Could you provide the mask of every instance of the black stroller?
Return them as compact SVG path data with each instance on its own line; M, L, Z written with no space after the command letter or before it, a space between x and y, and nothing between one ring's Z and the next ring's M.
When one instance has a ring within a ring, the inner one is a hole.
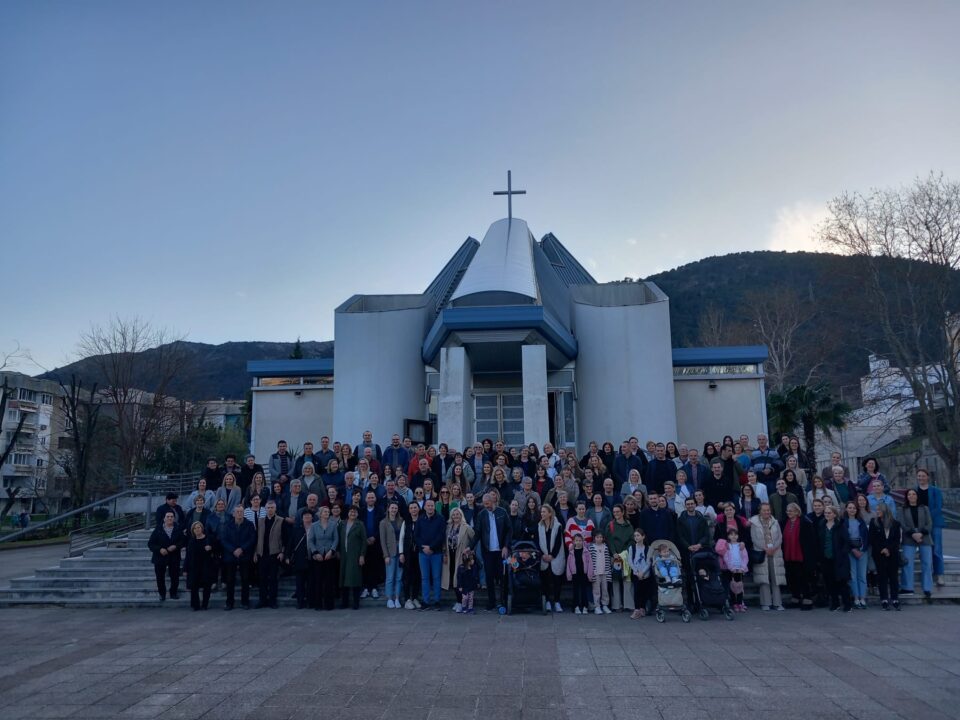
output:
M702 621L709 619L709 608L721 610L727 620L734 620L733 612L729 600L729 590L721 578L721 570L719 556L711 550L702 550L690 555L690 571L693 578L693 591L696 608Z
M522 610L531 611L544 611L540 577L540 551L536 544L531 541L518 541L511 544L511 553L504 565L504 570L507 576L505 580L508 591L507 606L507 614Z

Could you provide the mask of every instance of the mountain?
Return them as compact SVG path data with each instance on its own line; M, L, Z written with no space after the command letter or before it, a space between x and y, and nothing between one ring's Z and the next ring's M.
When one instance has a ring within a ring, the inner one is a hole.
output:
M867 290L860 291L863 262L856 257L824 253L757 251L708 258L645 278L657 284L670 299L672 338L674 348L702 345L699 329L700 318L711 305L722 310L725 323L730 331L723 344L745 344L758 342L751 325L750 303L773 303L778 295L788 291L796 294L810 318L796 331L800 349L822 363L817 376L830 383L836 392L843 388L845 400L856 400L859 396L859 379L869 371L868 356L871 351L884 352L885 346L877 326L864 320L871 316ZM893 271L902 260L891 260L886 267ZM891 283L891 298L901 291Z
M859 392L859 378L867 372L870 347L881 349L876 328L862 322L867 312L867 294L858 290L859 259L852 257L821 253L759 251L733 254L703 259L650 277L670 298L673 347L702 345L699 329L700 318L710 306L723 310L725 331L721 341L725 344L750 344L757 341L750 327L748 302L772 302L787 289L798 294L812 318L798 329L798 346L824 362L819 374L837 390L843 387L846 399L854 401ZM175 396L189 400L243 398L251 383L246 371L247 360L288 358L295 343L241 341L215 345L191 342L181 343L190 360L169 391ZM86 381L100 381L94 361L86 358L39 377L67 377L74 371ZM302 351L305 358L333 357L333 342L303 341ZM148 389L154 384L147 369L133 384ZM150 367L148 350L141 366Z
M169 389L171 395L185 400L232 399L243 399L251 383L246 371L247 360L280 359L289 357L296 343L247 341L229 342L218 345L183 341L178 344L186 356L184 367ZM66 380L74 372L86 382L104 382L93 359L86 358L43 374L38 377L54 379L58 376ZM151 376L151 360L158 351L150 350L143 352L142 362L136 364L142 369L132 382L133 386L149 389L156 385L156 378ZM333 342L302 341L301 348L304 358L328 358L333 356Z

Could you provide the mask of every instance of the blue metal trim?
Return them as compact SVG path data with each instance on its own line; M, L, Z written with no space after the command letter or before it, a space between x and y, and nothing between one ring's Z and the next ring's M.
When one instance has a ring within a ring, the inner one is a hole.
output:
M288 377L330 375L334 374L334 358L314 358L310 359L258 360L247 361L247 374L254 377Z
M672 349L673 367L681 367L712 365L759 364L765 362L769 356L767 347L762 345L748 346L704 347L696 348L676 348Z
M436 355L451 332L459 330L482 330L527 329L539 331L553 345L569 359L575 359L578 353L577 341L561 322L543 307L536 305L527 306L493 306L446 308L440 312L425 339L422 348L422 356L425 363L430 363Z

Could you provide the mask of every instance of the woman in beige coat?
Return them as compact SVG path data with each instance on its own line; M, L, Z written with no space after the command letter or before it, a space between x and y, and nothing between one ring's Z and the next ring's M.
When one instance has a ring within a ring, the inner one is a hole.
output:
M780 586L786 584L785 568L782 550L782 533L779 524L772 515L769 503L761 503L759 514L750 519L751 538L755 552L764 551L763 561L752 565L753 576L759 586L761 606L763 610L783 610Z
M475 538L474 530L464 521L462 512L459 507L451 509L447 529L447 540L445 548L441 578L441 588L446 589L454 588L457 596L454 611L460 611L462 599L456 588L457 571L460 567L463 551L474 546Z

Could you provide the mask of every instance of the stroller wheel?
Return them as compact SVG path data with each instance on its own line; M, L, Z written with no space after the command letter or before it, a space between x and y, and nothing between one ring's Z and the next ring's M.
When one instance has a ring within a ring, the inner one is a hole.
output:
M709 619L709 611L705 608L701 608L699 612L699 615L700 619L705 621Z
M730 621L734 620L734 614L729 606L725 606L723 612L726 620Z
M682 612L681 618L684 623L689 623L691 619L692 615L691 615L690 611L685 608Z
M665 614L663 610L659 609L656 612L656 618L657 622L662 623L665 621Z

